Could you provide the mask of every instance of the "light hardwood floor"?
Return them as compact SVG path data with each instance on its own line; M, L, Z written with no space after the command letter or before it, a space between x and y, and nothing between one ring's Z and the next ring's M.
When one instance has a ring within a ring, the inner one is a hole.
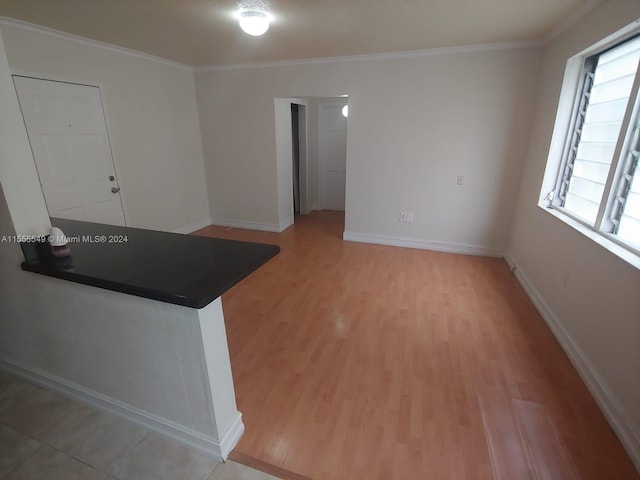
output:
M201 235L280 244L282 253L222 297L238 406L243 413L246 431L237 448L237 454L315 480L493 479L498 480L556 479L571 480L638 479L636 470L563 351L502 259L488 258L343 242L343 213L319 212L296 219L295 226L280 234L210 227L197 233Z

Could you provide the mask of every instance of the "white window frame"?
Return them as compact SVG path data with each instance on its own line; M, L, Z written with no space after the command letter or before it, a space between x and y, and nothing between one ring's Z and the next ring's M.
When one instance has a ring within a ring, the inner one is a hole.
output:
M601 41L568 60L556 120L552 142L539 201L539 206L546 210L636 267L640 269L640 249L628 243L612 233L613 227L609 218L615 206L615 198L619 188L622 171L626 164L630 144L634 137L634 131L640 120L640 66L636 74L609 171L597 216L593 225L585 221L563 207L559 195L571 149L583 91L587 60L639 35L640 27L635 24ZM640 175L640 164L636 170L635 175Z

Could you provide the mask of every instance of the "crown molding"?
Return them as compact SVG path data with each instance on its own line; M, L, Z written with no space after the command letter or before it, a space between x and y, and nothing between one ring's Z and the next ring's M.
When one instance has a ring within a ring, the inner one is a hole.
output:
M129 55L170 66L198 72L267 68L347 62L388 60L414 58L441 55L515 49L537 48L545 43L538 41L510 42L457 46L395 52L372 54L309 58L287 60L269 61L195 67L177 62L161 57L114 45L24 21L8 17L0 16L0 26L7 26L21 29L73 42ZM598 3L602 0L590 0Z
M107 50L125 54L190 71L201 72L267 68L348 62L388 60L425 57L429 56L502 50L535 48L546 45L564 33L595 8L604 2L604 0L586 0L577 10L563 20L541 39L532 41L495 43L446 47L373 54L309 58L286 60L252 62L222 65L214 65L195 67L177 62L158 56L106 43L51 28L8 17L0 16L0 25L13 27Z
M503 50L535 48L543 44L538 41L528 41L524 42L511 42L471 45L458 46L406 51L374 54L310 58L290 60L276 61L254 62L224 65L213 65L193 68L197 72L203 72L233 70L295 66L347 62L389 60L424 57L430 56Z
M585 16L599 5L603 3L604 0L586 0L582 5L571 14L565 18L551 30L548 34L544 36L541 43L545 45L549 43L567 31Z
M110 44L90 39L84 37L43 26L7 17L0 16L0 26L7 26L21 29L77 43L104 49L110 51L129 55L170 66L192 71L195 69L191 66L170 60L165 58Z

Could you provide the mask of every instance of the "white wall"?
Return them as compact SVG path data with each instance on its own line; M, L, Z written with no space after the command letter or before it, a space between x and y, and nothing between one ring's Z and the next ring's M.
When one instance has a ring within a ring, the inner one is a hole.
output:
M0 113L0 146L0 181L6 194L7 202L12 212L12 217L17 235L42 235L48 233L50 225L48 214L39 182L24 123L22 119L16 94L12 81L1 32L0 33Z
M307 98L307 142L308 146L307 169L308 176L307 192L309 211L319 209L318 186L318 99L311 98Z
M11 73L100 85L128 226L172 231L191 225L208 224L209 214L200 134L192 71L182 67L165 64L144 58L10 26L2 26Z
M548 320L564 339L565 347L613 424L640 470L640 301L640 271L537 206L553 129L566 60L586 48L637 19L640 14L637 0L611 0L601 5L563 35L555 39L544 48L536 112L508 249L522 281L537 292L537 299Z
M276 98L274 101L274 124L276 140L276 154L278 197L278 227L277 231L282 231L291 225L294 219L294 214L292 184L293 167L292 150L291 99L283 98Z
M214 219L233 219L273 225L278 223L276 154L273 97L330 97L348 93L350 108L347 153L346 231L463 243L498 249L505 247L521 168L521 152L527 138L533 90L536 84L535 69L538 57L535 49L471 51L415 57L196 72L196 87L201 123L211 210ZM415 212L415 224L399 224L398 219L400 210ZM464 187L456 186L457 175L465 175Z

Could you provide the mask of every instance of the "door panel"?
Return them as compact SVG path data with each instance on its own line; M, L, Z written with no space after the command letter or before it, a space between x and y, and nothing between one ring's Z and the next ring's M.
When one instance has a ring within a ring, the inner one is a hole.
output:
M126 225L99 89L95 87L16 76L14 81L44 195L50 216L118 225Z
M347 120L342 114L342 108L344 104L325 103L319 105L319 147L320 193L321 205L322 209L344 211L345 205L346 159Z

